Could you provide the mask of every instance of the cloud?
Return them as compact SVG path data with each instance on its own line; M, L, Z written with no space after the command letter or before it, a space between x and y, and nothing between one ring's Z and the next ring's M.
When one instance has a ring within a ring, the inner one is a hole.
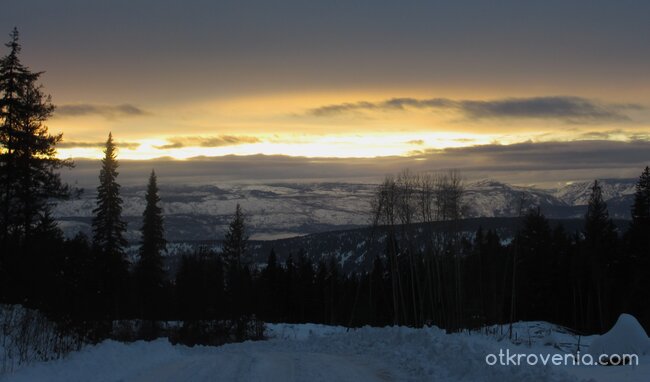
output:
M592 120L622 121L630 119L622 111L629 109L637 109L641 107L637 105L607 104L578 97L535 97L533 98L513 98L490 101L461 101L461 108L464 114L472 119L489 118L547 118L558 119L573 122Z
M138 107L130 104L110 105L84 104L70 104L58 106L55 111L55 116L64 117L77 117L97 115L109 119L113 119L121 117L142 116L149 114L149 113Z
M330 116L344 113L352 111L363 110L370 110L379 109L380 105L371 102L363 101L353 103L344 103L324 106L312 109L310 109L308 113L315 116Z
M474 100L455 100L444 98L418 99L414 98L394 98L379 102L371 102L365 101L328 105L308 110L307 114L319 117L330 117L352 112L373 111L384 111L414 109L437 110L450 110L459 112L466 118L475 120L484 119L554 119L572 123L579 123L605 121L627 121L631 119L624 112L628 110L640 110L645 108L635 104L625 104L605 103L580 97L564 96L550 96L548 97L508 98L484 101Z
M198 136L194 137L177 137L168 139L168 144L158 146L154 146L158 149L176 149L186 147L218 147L239 145L243 144L260 142L260 139L255 137L243 136L221 135L222 136L206 137L202 137Z
M587 140L604 140L611 139L613 136L622 135L628 138L628 140L635 140L629 138L636 135L622 129L614 129L616 130L594 131L588 131L580 133L580 138Z
M350 112L360 111L381 110L403 110L407 108L425 109L426 108L451 108L457 102L448 99L440 98L429 99L401 98L393 98L388 100L376 103L374 102L362 101L351 103L345 103L329 105L311 109L307 113L311 115L322 117L329 116L333 116Z
M568 142L535 142L531 141L507 145L495 144L481 145L459 148L450 148L439 150L427 150L413 153L422 158L439 160L443 163L454 164L454 167L485 171L557 171L585 169L594 170L645 166L648 162L648 151L650 151L650 142L641 140L636 141L584 140Z
M62 148L66 149L71 148L104 148L107 142L88 142L68 141L64 141L57 144L57 148ZM117 142L115 143L118 148L131 149L137 149L140 145L139 143L131 142Z
M493 178L512 183L522 183L549 184L561 181L574 181L600 178L637 177L644 167L649 164L650 141L620 141L592 140L567 142L526 142L508 145L494 144L436 150L422 150L405 157L355 158L311 158L270 155L199 157L181 161L168 158L148 160L121 160L120 177L122 184L143 184L151 168L155 168L161 182L208 183L212 182L277 181L328 181L369 182L378 181L387 174L396 173L406 168L419 172L459 169L467 179ZM82 187L92 187L96 182L96 176L100 165L99 161L85 160L76 160L77 168L62 173L66 180L73 183L77 181Z

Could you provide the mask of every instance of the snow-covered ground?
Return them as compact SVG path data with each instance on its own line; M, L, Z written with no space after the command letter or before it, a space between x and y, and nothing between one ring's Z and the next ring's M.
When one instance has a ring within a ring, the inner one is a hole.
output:
M515 324L516 341L509 341L506 328L492 327L481 332L448 334L437 328L417 329L398 327L349 329L309 324L300 325L274 324L267 326L271 340L231 344L219 347L197 347L173 346L165 339L127 344L110 341L87 347L61 360L33 363L1 377L0 381L286 381L506 381L650 381L650 358L646 355L640 357L640 366L514 366L488 365L485 358L490 354L498 354L499 350L540 355L566 354L577 351L578 337L563 329L541 321ZM586 350L595 337L580 337L580 347Z

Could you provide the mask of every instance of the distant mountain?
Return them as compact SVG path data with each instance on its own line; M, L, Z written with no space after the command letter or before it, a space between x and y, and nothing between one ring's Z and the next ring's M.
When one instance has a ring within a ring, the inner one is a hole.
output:
M630 219L630 209L634 199L634 195L637 179L604 179L599 181L603 192L603 197L607 203L610 216L617 219ZM576 182L555 190L551 190L553 195L568 205L581 207L587 205L591 192L591 188L594 182ZM583 215L585 208L581 208Z
M594 182L575 182L555 190L551 190L553 196L570 205L587 205L591 192L591 188ZM634 194L637 180L635 179L604 179L599 181L602 191L603 197L606 201L628 197Z
M241 204L248 216L248 225L253 239L265 240L298 236L313 233L362 227L370 222L370 201L376 184L333 183L286 183L231 185L203 185L161 184L160 191L168 240L175 241L217 240L222 236L237 202ZM492 180L482 180L467 184L464 202L467 208L465 216L470 218L487 217L513 217L531 207L539 206L546 217L558 219L582 218L585 214L591 182L576 182L557 189L545 189L515 186ZM95 198L94 190L89 190L78 199L62 202L55 207L54 213L65 233L70 236L79 231L89 233ZM603 192L613 218L628 220L636 179L606 179L602 181ZM123 187L124 216L128 223L128 240L138 241L145 191L143 187Z
M464 201L468 207L468 217L509 217L518 216L530 208L539 206L549 217L560 218L570 218L574 214L565 212L572 206L562 201L546 190L514 186L492 180L483 180L468 185Z
M556 189L543 189L514 186L491 180L482 180L468 185L465 200L469 208L468 217L499 217L518 216L520 209L524 211L532 207L539 207L547 217L561 219L580 218L584 216L590 195L593 182L575 182ZM610 215L616 219L629 219L632 202L636 183L636 179L605 179L599 181L603 192L603 196L608 205Z

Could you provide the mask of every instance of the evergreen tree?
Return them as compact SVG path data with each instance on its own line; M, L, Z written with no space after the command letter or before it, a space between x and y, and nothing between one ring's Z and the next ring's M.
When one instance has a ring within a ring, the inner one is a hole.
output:
M106 143L105 155L99 177L100 183L97 189L97 207L92 211L95 215L92 222L93 232L93 249L97 258L95 271L101 276L98 286L99 299L109 317L118 318L122 314L124 302L127 295L128 272L123 249L127 243L123 235L126 229L126 224L121 218L122 206L122 200L119 195L120 186L116 181L118 163L116 159L116 147L113 141L112 134L110 134Z
M245 228L245 221L241 206L237 204L234 216L225 235L223 243L222 257L224 261L226 270L226 289L229 293L230 300L229 305L233 317L238 319L243 314L245 305L244 298L247 272L244 272L245 265L243 264L243 260L246 250L247 238Z
M594 242L600 240L610 240L616 235L614 223L609 216L606 204L602 196L602 189L598 181L596 179L591 189L591 193L585 218L585 229L584 233L587 241Z
M553 310L553 296L548 295L547 291L551 290L554 267L554 256L551 252L551 229L548 221L538 208L530 209L524 218L523 226L515 238L518 252L516 277L522 282L517 282L515 293L517 303L515 307L518 319L536 320Z
M650 306L646 303L650 298L650 279L647 274L650 270L650 168L646 166L637 183L631 214L632 220L627 234L628 238L628 249L622 260L623 264L620 274L625 278L627 285L625 289L626 301L625 309L643 321L650 321Z
M18 31L14 29L6 46L10 49L9 54L0 59L0 241L5 245L9 235L16 235L19 240L28 237L48 207L47 202L53 198L66 198L71 194L68 186L63 184L57 170L63 167L71 167L73 162L56 159L56 144L62 140L62 134L51 135L44 123L52 114L54 110L50 97L43 92L41 87L37 82L43 72L33 72L20 62L19 55L21 48Z
M117 172L118 164L116 157L116 147L113 141L112 134L109 133L104 152L105 156L102 160L102 166L99 177L100 183L97 189L97 205L93 212L95 215L92 222L93 232L93 244L99 251L111 256L122 256L124 247L127 243L123 236L126 229L126 224L122 219L121 215L122 211L122 200L120 196L120 186L116 180L119 173Z
M282 269L278 264L277 256L274 249L272 248L268 257L266 266L260 276L260 283L261 289L259 294L260 296L260 307L263 319L272 322L276 321L280 319L281 307L282 300L281 299L282 294L281 285Z
M146 205L143 215L143 224L141 230L142 236L142 240L139 252L140 258L136 270L136 275L140 298L141 313L147 318L153 318L156 314L161 302L164 279L164 273L161 253L166 248L166 242L164 236L162 209L158 204L160 201L158 194L157 179L154 171L152 169L149 180L146 196Z
M596 179L593 185L585 218L584 239L581 260L585 269L588 273L585 277L587 291L586 309L583 313L584 317L595 318L592 322L584 324L603 331L608 320L607 315L609 298L606 292L608 276L607 272L612 260L616 245L617 235L614 224L608 213L607 206L602 197L602 189Z
M643 254L650 255L650 168L646 166L639 179L636 188L631 214L632 219L630 227L630 239L633 247L632 250L635 254L639 255Z
M246 246L248 238L245 229L245 218L241 207L238 202L233 218L225 235L223 243L223 249L222 253L225 263L229 266L237 269L241 268L243 258L246 251Z

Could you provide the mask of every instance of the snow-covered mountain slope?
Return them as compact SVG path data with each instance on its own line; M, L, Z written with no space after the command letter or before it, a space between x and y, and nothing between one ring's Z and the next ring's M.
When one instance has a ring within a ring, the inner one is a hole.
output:
M584 205L588 204L589 199L593 182L575 182L549 192L553 195L553 196L569 205ZM601 187L604 200L608 201L613 199L617 199L629 196L634 194L637 180L633 179L605 179L599 181Z
M478 182L472 183L467 186L464 202L469 207L469 216L474 217L507 217L518 216L528 210L529 208L539 206L543 210L551 217L558 217L556 211L565 207L573 206L564 202L547 191L533 188L529 188L514 186L492 180L483 180Z
M579 338L563 328L544 322L528 322L514 324L514 341L508 341L507 328L492 327L478 332L448 334L435 327L418 329L398 327L348 329L309 324L277 324L269 326L271 339L267 341L249 342L213 347L196 346L192 348L172 345L164 339L148 342L141 341L129 344L107 341L71 354L66 359L49 362L41 362L26 366L0 378L4 382L35 381L184 381L352 381L359 382L382 381L496 381L500 382L519 381L647 381L650 377L650 358L640 354L639 365L627 366L574 365L569 362L580 346L581 350L587 348L594 337ZM497 359L500 352L525 355L514 365L504 357L503 362ZM551 365L551 356L567 357L569 364Z
M248 218L247 223L253 238L264 239L293 236L336 229L343 229L369 224L369 201L374 185L338 183L316 183L314 184L228 185L219 186L211 185L194 186L178 185L160 185L160 193L168 240L206 240L221 238L238 202L241 204ZM95 193L90 189L79 199L63 202L57 205L53 212L68 235L79 230L88 233L95 201ZM129 229L128 239L138 240L142 212L144 208L144 187L124 187L122 191L123 213Z
M370 220L370 200L377 185L371 184L337 183L280 183L282 184L204 185L160 184L160 191L168 241L220 239L237 203L241 204L248 216L248 224L252 238L262 240L294 236L339 229L347 229L367 225ZM483 180L467 184L464 200L467 217L513 217L533 206L539 206L549 218L581 218L585 213L591 182L574 183L557 189L548 190L510 185L492 180ZM66 234L73 235L79 231L89 233L92 211L95 206L95 190L88 190L81 198L60 203L55 207L54 212ZM619 219L628 219L635 180L602 180L602 186L612 216ZM144 207L144 187L126 187L121 190L124 206L123 214L128 224L128 240L137 241Z

